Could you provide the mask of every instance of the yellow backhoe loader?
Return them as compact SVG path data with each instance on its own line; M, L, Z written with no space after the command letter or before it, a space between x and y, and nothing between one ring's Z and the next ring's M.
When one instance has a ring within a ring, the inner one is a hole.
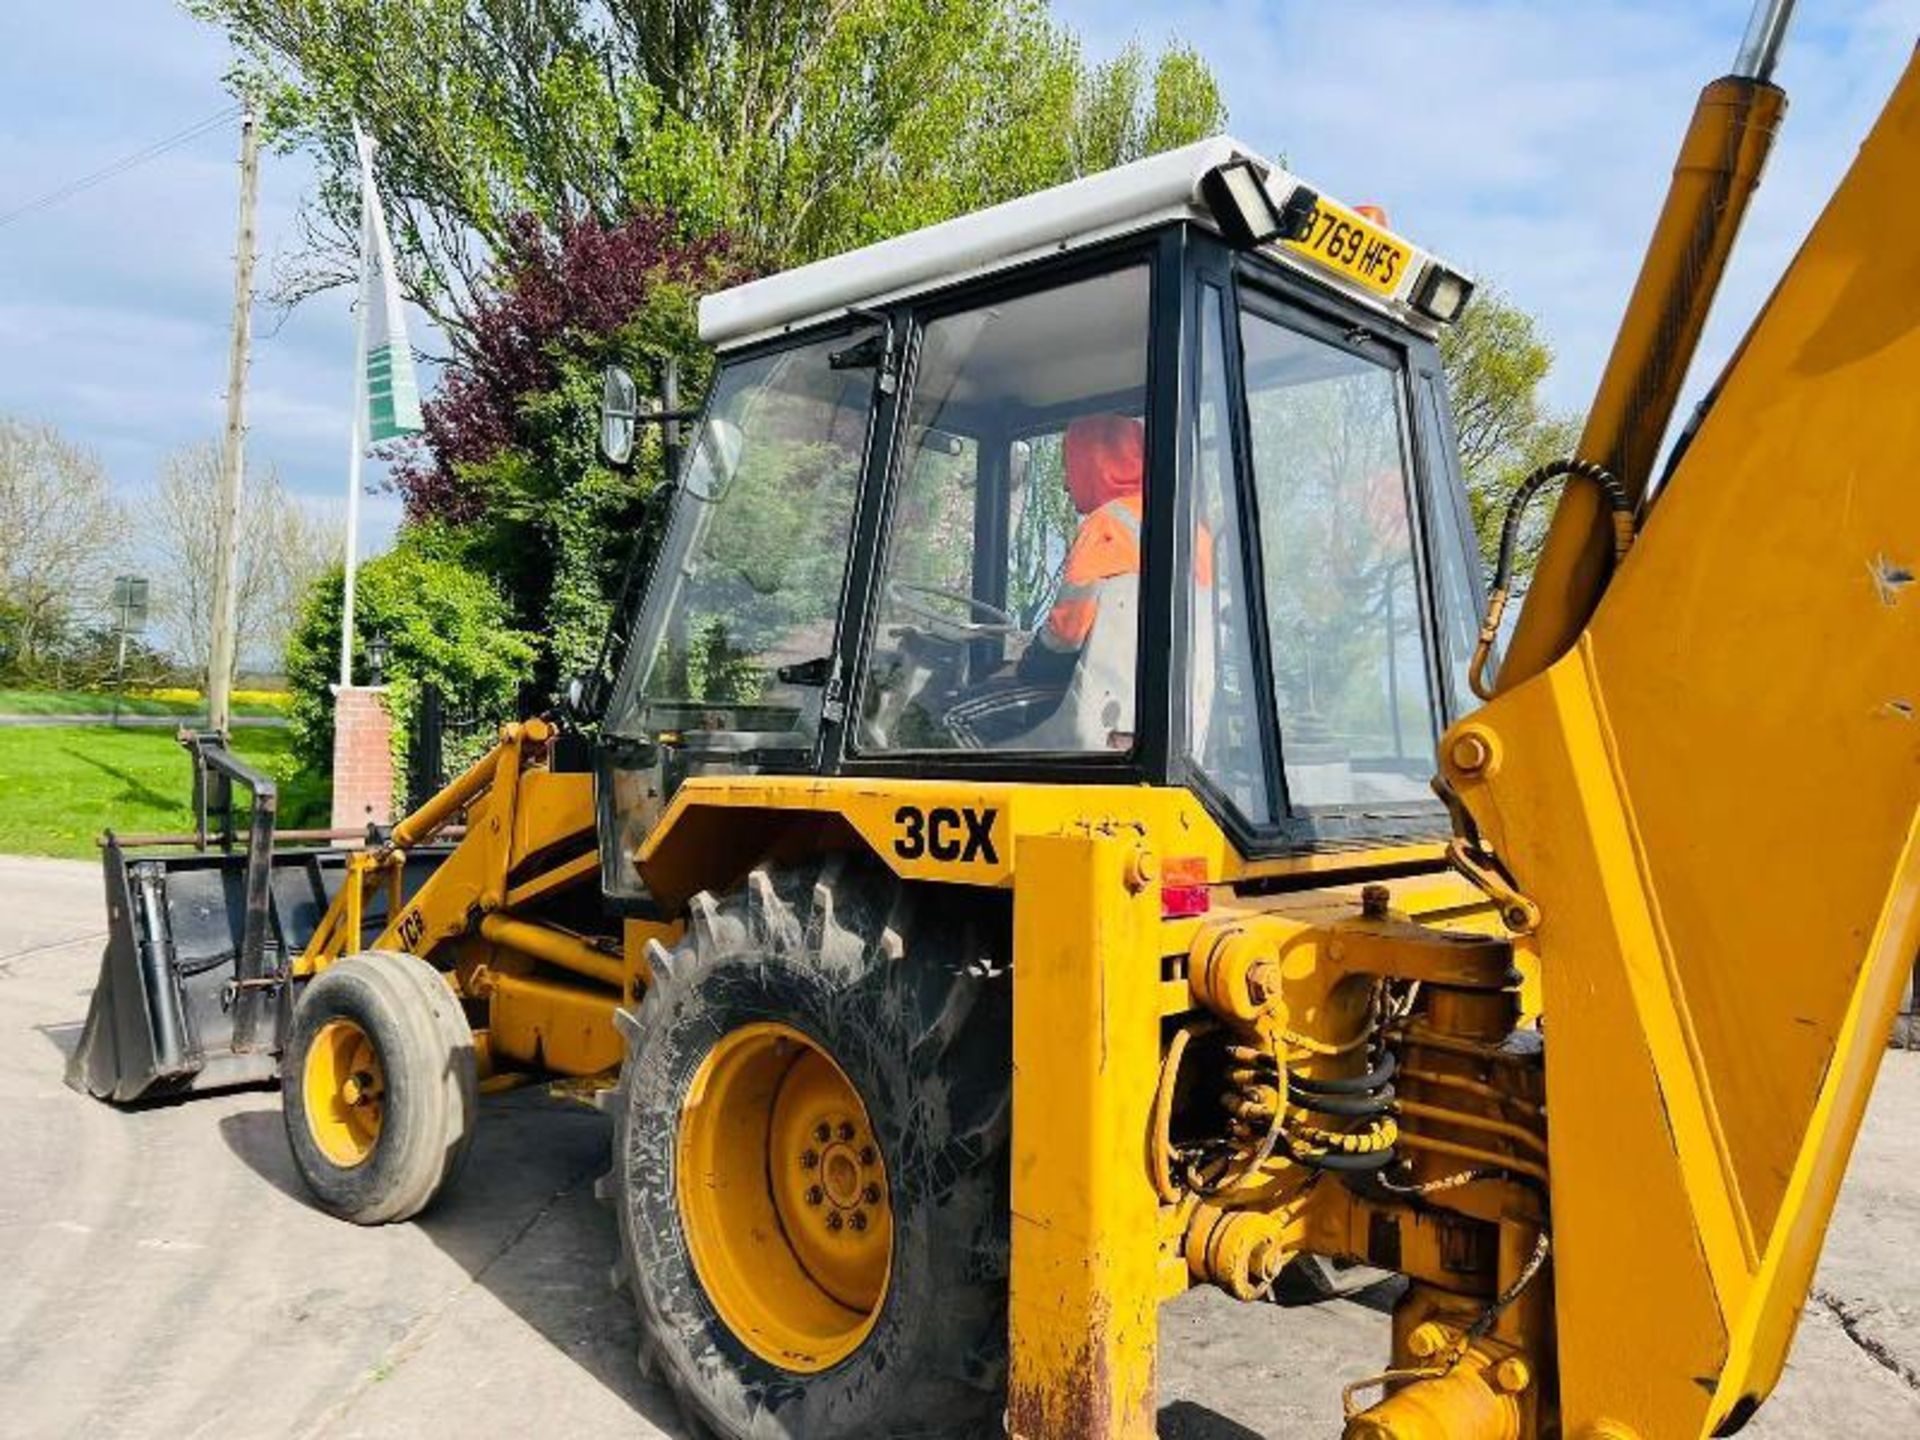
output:
M520 1074L581 1080L614 1117L608 1200L651 1371L720 1437L1134 1440L1154 1433L1156 1307L1194 1284L1257 1300L1295 1256L1407 1276L1379 1373L1350 1377L1349 1440L1666 1440L1737 1432L1778 1378L1920 926L1920 407L1920 70L1911 68L1656 488L1651 468L1784 99L1769 80L1788 5L1761 3L1733 73L1706 87L1577 456L1529 480L1510 520L1554 477L1567 486L1517 628L1501 624L1513 547L1483 594L1436 344L1473 289L1461 270L1224 137L709 297L700 321L719 363L617 676L574 697L595 723L591 773L569 771L553 719L529 719L428 805L360 849L271 849L271 787L209 746L208 789L257 785L251 847L108 852L113 937L73 1081L123 1101L278 1075L290 1145L320 1205L361 1224L406 1219L454 1180L488 1084ZM632 406L609 411L608 450L628 448Z

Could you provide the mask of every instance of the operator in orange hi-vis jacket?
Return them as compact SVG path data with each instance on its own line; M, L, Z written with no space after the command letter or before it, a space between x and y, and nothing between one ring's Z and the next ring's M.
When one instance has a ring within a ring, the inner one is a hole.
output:
M1030 680L1063 673L1086 645L1107 600L1123 589L1128 602L1137 588L1141 562L1140 540L1143 512L1144 430L1139 420L1113 413L1079 417L1068 425L1063 442L1066 488L1082 521L1067 555L1056 601L1020 663L1021 674ZM1211 538L1203 531L1196 536L1194 560L1195 580L1203 586L1211 583Z

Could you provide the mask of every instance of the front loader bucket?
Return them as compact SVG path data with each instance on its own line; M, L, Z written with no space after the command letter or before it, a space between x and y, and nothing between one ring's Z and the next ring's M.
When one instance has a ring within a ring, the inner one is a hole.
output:
M187 853L157 853L154 847L183 843L177 836L124 844L109 832L102 846L109 934L88 1016L65 1077L68 1086L120 1104L275 1080L299 983L291 970L347 876L347 849L274 850L277 786L232 754L222 735L183 731L180 738L193 757L197 847ZM447 847L422 847L406 852L400 892L409 899L449 852ZM385 886L367 897L357 949L379 936L387 925ZM232 786L238 781L251 795L244 849L237 848ZM219 843L207 844L215 821Z
M283 978L288 959L299 956L346 876L348 849L268 850L260 964L250 985L242 962L247 938L252 853L215 848L170 854L127 850L110 836L102 852L109 933L88 1017L65 1076L69 1086L118 1103L151 1100L274 1080L297 983ZM423 847L408 854L402 892L413 894L448 852L445 847ZM383 887L368 895L362 944L373 941L388 923Z

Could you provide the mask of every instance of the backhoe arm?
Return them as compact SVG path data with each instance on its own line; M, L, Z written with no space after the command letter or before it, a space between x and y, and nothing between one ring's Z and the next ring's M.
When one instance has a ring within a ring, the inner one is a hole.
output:
M1543 970L1559 1374L1564 1434L1661 1437L1732 1433L1773 1387L1783 1364L1920 929L1920 409L1911 401L1920 363L1920 70L1910 66L1844 182L1758 321L1649 523L1572 651L1455 728L1442 744L1443 777L1462 800L1478 853L1539 908L1531 945Z

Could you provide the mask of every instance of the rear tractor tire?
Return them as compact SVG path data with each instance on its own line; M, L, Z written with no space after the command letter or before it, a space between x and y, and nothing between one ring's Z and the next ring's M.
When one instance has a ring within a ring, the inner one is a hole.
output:
M992 957L1005 954L1003 911L976 893L908 887L869 862L835 856L818 863L756 871L729 897L695 896L685 939L673 954L654 949L654 982L626 1030L630 1046L620 1086L604 1097L615 1118L614 1166L602 1193L616 1205L622 1251L616 1281L631 1286L643 1328L642 1365L674 1391L684 1415L726 1440L958 1439L998 1433L1004 1408L1011 1018L1011 979Z
M371 1225L407 1220L422 1211L456 1177L466 1158L477 1113L477 1084L473 1037L461 1007L438 971L416 955L367 951L336 962L310 981L296 1009L282 1069L282 1109L287 1134L299 1172L322 1208L356 1224Z

